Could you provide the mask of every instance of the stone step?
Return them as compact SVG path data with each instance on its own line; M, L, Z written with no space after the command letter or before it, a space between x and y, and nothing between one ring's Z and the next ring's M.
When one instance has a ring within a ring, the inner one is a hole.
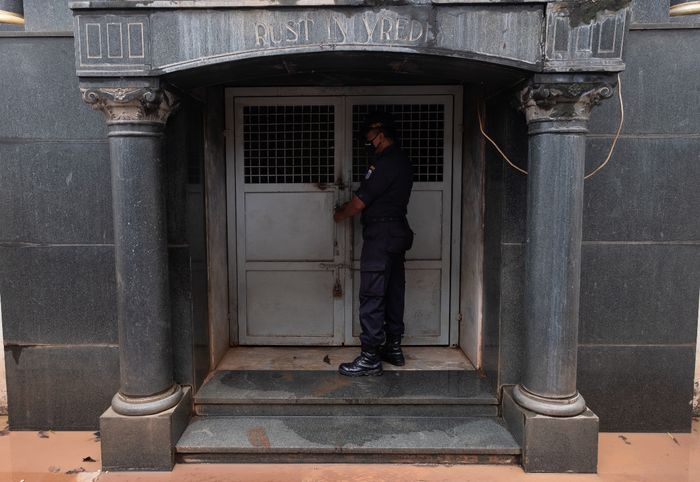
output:
M246 370L242 371L218 371L201 387L195 397L195 410L198 415L233 416L305 416L310 415L345 416L430 416L435 417L494 416L498 415L498 401L489 382L473 371L458 370L404 371L386 371L382 377L343 377L334 371L280 371Z
M322 463L327 462L420 463L518 463L521 449L506 428L502 420L496 417L355 417L298 416L294 417L208 417L193 418L175 447L179 462L283 463L288 462Z

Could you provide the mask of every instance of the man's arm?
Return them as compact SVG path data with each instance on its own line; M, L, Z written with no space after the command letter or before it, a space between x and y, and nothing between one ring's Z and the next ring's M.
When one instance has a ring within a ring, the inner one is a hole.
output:
M366 206L364 202L360 198L355 195L353 195L352 199L337 210L334 214L334 219L337 223L345 219L350 218L362 211Z

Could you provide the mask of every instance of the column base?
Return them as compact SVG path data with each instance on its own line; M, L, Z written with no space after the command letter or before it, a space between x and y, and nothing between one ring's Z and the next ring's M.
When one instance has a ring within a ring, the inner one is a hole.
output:
M100 418L100 426L102 461L102 468L106 471L125 471L136 470L171 471L175 462L175 445L187 426L191 415L191 388L185 387L181 392L181 397L175 406L158 414L139 416L120 415L111 408L107 409Z
M563 472L582 473L597 473L597 467L599 418L588 408L582 414L570 417L555 417L539 414L524 408L514 400L513 387L506 387L503 391L502 414L508 428L522 449L522 464L525 472L536 472L559 473Z
M529 391L520 385L516 385L513 389L513 397L516 402L526 409L540 414L557 417L570 417L578 415L582 413L586 410L586 403L582 396L577 392L573 397L562 399L556 399L541 397Z
M182 388L178 384L174 384L170 388L158 394L148 397L130 397L117 392L112 399L111 405L115 412L121 415L132 416L139 416L157 414L173 407L178 404L183 394Z

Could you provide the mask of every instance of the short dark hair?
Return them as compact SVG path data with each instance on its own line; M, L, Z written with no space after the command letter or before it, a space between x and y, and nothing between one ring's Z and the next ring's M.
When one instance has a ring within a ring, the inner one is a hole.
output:
M393 140L395 140L397 136L396 126L393 118L390 113L379 111L375 111L369 113L366 117L363 127L362 134L364 136L372 130L376 130L382 133L387 137Z

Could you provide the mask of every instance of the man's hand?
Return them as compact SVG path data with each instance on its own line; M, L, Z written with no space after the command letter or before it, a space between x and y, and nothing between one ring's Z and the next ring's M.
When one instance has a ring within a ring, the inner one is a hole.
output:
M352 217L363 210L366 207L364 203L360 198L353 194L352 200L342 205L341 207L337 208L334 214L334 221L339 222L345 219Z

